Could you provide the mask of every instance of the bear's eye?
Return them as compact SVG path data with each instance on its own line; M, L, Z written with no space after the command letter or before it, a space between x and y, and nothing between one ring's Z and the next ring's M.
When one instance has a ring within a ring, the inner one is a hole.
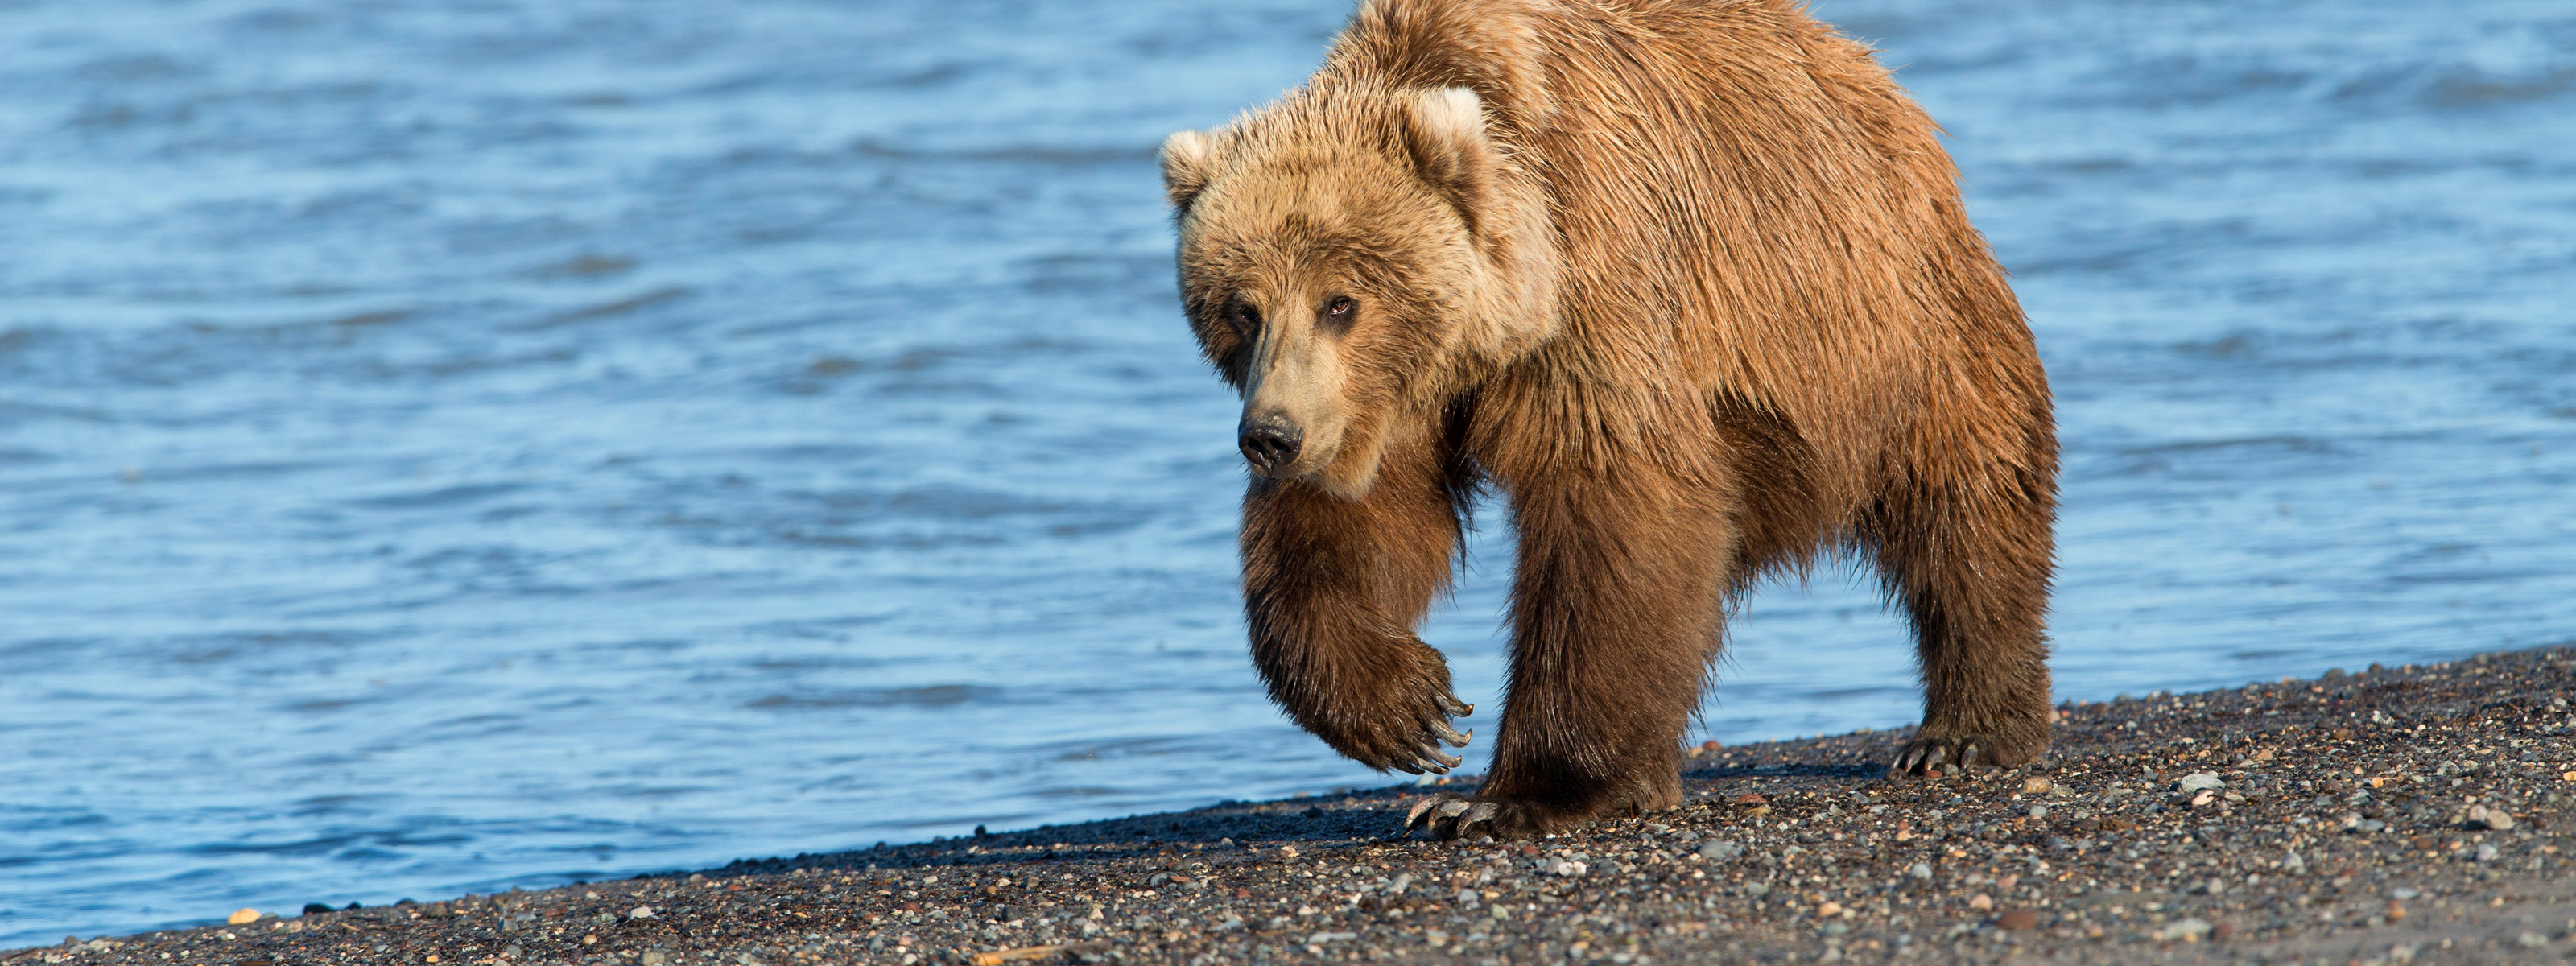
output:
M1258 330L1261 320L1258 309L1247 302L1235 302L1227 312L1228 321L1242 333L1249 334Z
M1326 300L1318 315L1318 322L1323 328L1337 333L1349 330L1356 317L1356 303L1346 296L1335 296Z

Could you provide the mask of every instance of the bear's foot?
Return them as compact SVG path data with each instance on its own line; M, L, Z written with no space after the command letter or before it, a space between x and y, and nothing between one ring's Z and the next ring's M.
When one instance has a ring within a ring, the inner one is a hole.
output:
M1472 714L1474 708L1442 690L1432 701L1433 706L1410 721L1360 732L1365 738L1344 735L1330 742L1365 765L1415 774L1445 775L1464 761L1441 750L1443 744L1464 749L1473 739L1473 731L1459 732L1448 719Z
M2046 747L2047 739L2014 741L1995 735L1974 734L1958 735L1919 735L1899 748L1887 774L1889 778L1937 775L1944 771L1963 771L1974 768L2014 768L2035 760Z
M1506 799L1488 799L1436 792L1416 803L1408 813L1403 835L1421 829L1435 839L1454 840L1531 838L1543 833L1544 824L1531 806Z
M1534 838L1604 816L1639 816L1679 806L1682 797L1677 772L1664 772L1659 778L1651 775L1612 785L1608 792L1583 804L1543 804L1538 800L1493 791L1493 783L1476 794L1434 793L1419 801L1409 810L1402 835L1421 830L1434 839L1451 840L1488 838L1501 840Z

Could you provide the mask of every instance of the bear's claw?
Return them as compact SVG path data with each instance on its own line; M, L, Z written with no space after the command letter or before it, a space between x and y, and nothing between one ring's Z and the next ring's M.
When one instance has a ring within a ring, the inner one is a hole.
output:
M1472 714L1473 706L1460 702L1452 696L1444 694L1438 697L1439 711L1425 716L1421 722L1422 731L1411 740L1411 748L1401 748L1390 757L1385 767L1411 774L1427 774L1444 775L1464 762L1462 758L1444 753L1440 748L1444 742L1452 747L1464 748L1473 738L1473 730L1461 733L1448 722L1447 716Z
M1981 736L1972 735L1958 738L1938 737L1920 737L1908 742L1900 748L1888 771L1889 778L1937 774L1946 768L1963 771L1973 767L1996 767L1997 763L1986 739Z
M1496 819L1502 815L1502 808L1492 801L1481 801L1449 793L1435 793L1417 802L1409 811L1402 835L1420 829L1438 839L1462 839L1474 837L1495 838L1499 831Z
M1452 747L1464 748L1469 744L1473 736L1472 729L1462 734L1445 719L1435 719L1432 723L1433 730Z

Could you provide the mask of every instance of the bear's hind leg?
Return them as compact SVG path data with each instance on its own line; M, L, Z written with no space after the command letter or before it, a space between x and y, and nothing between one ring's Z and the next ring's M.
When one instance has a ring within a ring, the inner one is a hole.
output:
M1900 748L1890 770L1891 777L1976 766L2015 767L2035 760L2047 749L2052 715L2044 620L2053 566L2054 458L2043 439L2023 465L1994 465L1983 484L1904 485L1883 496L1867 536L1875 546L1882 576L1913 624L1925 694L1925 717L1915 738Z

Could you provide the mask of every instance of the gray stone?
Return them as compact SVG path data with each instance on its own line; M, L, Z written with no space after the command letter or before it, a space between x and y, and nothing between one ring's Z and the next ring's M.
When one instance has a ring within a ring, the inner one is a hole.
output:
M2186 793L2208 790L2220 790L2225 788L2225 782L2214 773L2206 772L2196 772L2185 776L2178 783L2179 790Z
M1920 880L1930 880L1933 876L1932 866L1925 862L1916 862L1909 867L1907 874L1913 878Z
M1725 840L1711 840L1701 844L1696 853L1704 859L1715 861L1727 861L1740 857L1744 851L1744 847L1741 843Z
M2197 941L2212 930L2212 924L2204 920L2196 918L2186 918L2167 924L2159 934L2159 939L2166 941Z

